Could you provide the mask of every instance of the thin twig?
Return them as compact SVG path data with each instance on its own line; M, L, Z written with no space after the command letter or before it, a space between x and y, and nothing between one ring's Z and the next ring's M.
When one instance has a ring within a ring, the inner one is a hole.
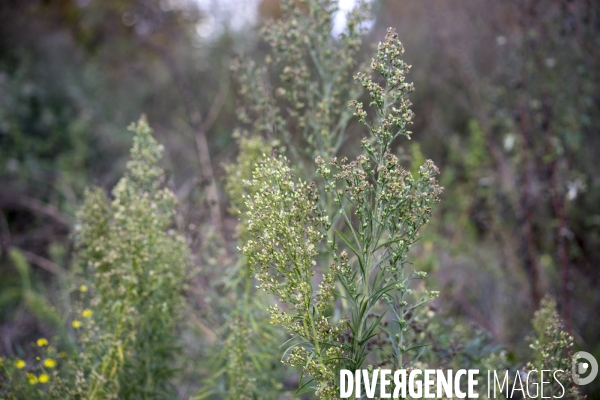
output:
M73 227L73 222L71 218L62 213L58 208L52 205L48 204L36 199L24 196L14 195L5 195L0 198L0 209L4 209L10 207L27 209L50 218L61 224L68 228Z
M43 257L33 253L29 251L24 250L20 250L28 262L32 263L45 270L58 275L62 274L63 272L62 268L57 264Z
M208 145L207 134L207 127L203 124L203 119L187 77L181 72L172 54L165 48L156 44L145 38L139 37L141 43L160 56L165 63L171 74L177 86L184 104L191 125L195 133L195 142L199 160L203 180L206 185L207 200L213 226L215 232L222 240L224 237L222 215L217 186ZM214 114L220 112L220 108L217 103Z

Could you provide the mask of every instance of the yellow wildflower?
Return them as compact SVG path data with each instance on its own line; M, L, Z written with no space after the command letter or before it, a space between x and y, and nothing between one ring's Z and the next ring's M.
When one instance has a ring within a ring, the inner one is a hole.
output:
M40 361L40 357L38 356L36 356L36 360L39 361Z
M43 365L48 368L53 368L57 365L56 364L55 360L49 358L45 360Z
M88 309L86 309L82 312L82 316L85 318L87 318L91 317L93 313L92 310Z
M76 320L75 319L72 323L73 328L77 329L81 327L82 323L80 321Z
M0 366L3 366L3 359L4 358L0 357Z
M65 358L67 357L67 353L63 351L59 353L59 355L61 358Z
M16 362L16 368L21 369L22 369L26 366L26 362L20 359L17 359Z
M87 292L88 289L86 285L81 285L79 289L82 292Z
M43 338L39 338L37 341L37 346L42 347L48 345L48 343L47 339Z
M49 380L49 376L46 374L44 373L40 375L38 379L40 383L47 383Z
M29 384L34 385L38 383L38 379L35 375L30 373L26 373L26 374Z

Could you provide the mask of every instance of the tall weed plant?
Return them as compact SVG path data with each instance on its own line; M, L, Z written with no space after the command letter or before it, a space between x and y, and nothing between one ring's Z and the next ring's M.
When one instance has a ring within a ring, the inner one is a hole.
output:
M179 351L176 329L185 313L186 272L189 261L187 246L183 237L171 228L177 200L172 192L164 187L164 172L158 165L163 150L153 137L144 118L129 128L135 135L127 172L114 189L112 201L98 188L88 190L79 213L75 239L78 249L79 267L73 279L72 308L65 317L70 329L71 347L63 349L53 338L39 338L27 358L2 361L3 374L0 394L10 399L64 398L98 399L120 398L125 399L162 399L176 397L175 387L170 383L174 373L174 360Z
M411 320L415 310L437 294L424 290L413 293L412 280L424 278L426 274L408 269L407 254L418 237L418 231L429 219L432 205L438 201L441 190L435 179L437 170L431 161L426 161L415 178L390 151L391 143L400 136L408 136L412 115L407 97L413 86L405 82L404 76L409 67L400 59L403 49L394 31L390 29L371 66L384 82L382 86L361 72L354 78L368 91L375 113L369 121L361 103L352 100L350 107L371 135L362 141L363 153L353 161L328 156L329 162L318 156L315 161L322 191L333 198L338 212L330 216L320 205L318 184L296 179L285 156L266 157L257 167L247 184L254 194L247 197L248 229L252 237L242 248L256 274L260 288L275 295L281 304L270 307L271 321L284 327L292 336L284 361L301 369L310 379L300 387L311 387L320 398L337 398L339 391L337 383L339 368L359 369L370 359L376 364L399 368L406 366L408 353L420 346L410 339ZM330 253L333 263L326 265L321 253ZM387 339L381 340L379 332L384 332ZM337 307L336 298L343 300Z

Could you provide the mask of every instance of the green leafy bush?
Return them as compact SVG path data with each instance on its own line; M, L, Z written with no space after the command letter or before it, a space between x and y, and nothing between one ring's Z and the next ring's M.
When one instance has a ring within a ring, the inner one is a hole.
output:
M408 66L399 59L404 49L392 29L380 45L371 67L385 79L384 88L362 73L355 77L369 93L376 112L373 121L369 121L361 103L353 100L350 105L361 122L369 128L372 137L362 140L364 153L351 162L333 157L327 164L320 155L316 159L316 170L324 179L320 191L315 183L308 184L295 178L287 160L284 156L267 157L255 168L252 179L247 182L251 195L246 200L249 238L242 250L256 272L259 286L289 305L282 309L278 305L270 308L272 322L282 326L292 334L294 344L289 347L284 361L300 368L314 379L316 394L323 398L335 398L339 393L336 381L340 368L359 369L381 343L374 344L380 331L385 332L390 348L383 348L377 358L373 357L377 364L400 368L406 366L405 355L419 346L409 338L410 324L415 310L437 294L423 290L412 300L411 280L425 278L426 273L410 271L407 267L407 253L417 239L419 230L429 219L432 205L438 201L441 190L434 179L438 171L430 160L422 166L417 177L401 167L397 158L390 151L391 144L399 135L409 136L408 126L412 118L407 97L413 86L403 81ZM319 192L326 192L337 206L337 212L330 216L320 207ZM326 237L332 237L325 245L333 261L329 267L317 261ZM336 297L342 298L346 304L331 321ZM318 289L314 289L314 278L319 273L321 280Z
M170 382L174 371L174 357L178 352L176 329L185 313L186 272L189 258L185 239L171 228L176 202L173 192L163 187L164 172L157 164L161 157L162 148L155 140L144 118L130 128L136 134L126 174L113 190L114 199L109 201L102 189L87 190L85 201L78 214L79 222L75 236L81 269L74 276L73 305L69 318L74 349L56 358L57 348L54 342L41 337L34 347L44 354L45 360L36 363L30 368L24 360L4 360L4 370L9 398L74 398L97 399L120 398L173 398L176 390Z

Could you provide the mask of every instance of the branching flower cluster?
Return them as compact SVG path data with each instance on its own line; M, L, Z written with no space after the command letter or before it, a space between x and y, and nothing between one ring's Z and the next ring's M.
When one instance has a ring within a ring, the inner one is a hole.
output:
M291 365L304 367L305 371L314 377L318 383L317 393L326 398L335 396L335 367L339 364L341 350L335 339L345 330L345 321L332 327L325 314L333 297L335 272L325 275L317 291L312 287L319 244L323 238L323 228L328 227L328 219L319 208L318 195L315 185L295 180L285 156L265 157L254 171L253 178L247 184L254 189L255 195L247 197L247 208L248 228L251 238L247 241L242 250L255 270L259 287L277 296L281 302L290 306L286 311L275 305L269 308L272 323L280 325L300 339L303 346L292 346L286 362Z
M321 186L296 180L288 160L282 156L264 157L254 170L252 179L247 182L248 192L246 199L249 239L242 249L255 271L260 288L277 296L282 304L270 307L271 320L291 332L295 341L286 352L285 362L300 367L315 380L314 389L320 398L335 398L339 393L336 379L339 368L360 369L369 360L399 368L406 368L408 354L419 346L410 337L411 324L416 309L438 295L425 290L413 292L411 280L424 278L426 273L408 270L407 254L418 238L418 232L427 222L442 190L436 182L437 168L428 160L414 176L400 165L398 158L391 153L390 146L397 137L411 135L407 128L413 117L407 95L413 88L403 80L408 68L399 58L403 50L395 32L390 29L372 64L385 82L385 88L364 74L357 74L356 79L369 92L376 115L375 121L369 121L361 103L352 100L350 106L372 135L362 141L363 153L353 161L332 155L316 157L316 170L325 183ZM319 192L332 198L337 212L330 215L320 207ZM332 309L342 316L332 322ZM378 339L382 332L388 337L384 342ZM324 268L323 259L329 260L328 268ZM336 299L343 299L342 306L336 305ZM319 289L312 288L320 281Z
M108 202L103 191L99 189L89 190L79 216L80 224L77 229L76 236L83 268L81 278L85 285L85 293L81 293L79 303L83 307L87 303L92 313L89 326L80 326L79 339L85 361L81 374L86 380L86 399L136 396L141 393L158 395L172 392L169 379L174 370L172 362L176 349L174 330L185 311L186 270L189 258L185 239L170 228L177 200L170 190L162 188L164 173L157 164L162 154L162 146L157 144L147 123L143 119L129 129L136 134L127 173L114 188L112 202Z
M350 77L356 65L356 56L360 48L364 31L363 22L368 19L366 4L362 4L349 14L345 33L341 34L338 41L331 40L332 21L338 9L338 2L329 0L306 0L298 2L291 0L282 2L283 14L287 17L263 29L264 36L274 50L274 62L283 67L280 75L281 85L276 91L277 96L288 101L291 106L287 110L289 121L293 121L293 126L288 125L288 132L296 128L302 133L312 157L329 155L338 149L344 136L346 126L351 116L344 108L343 100L348 94L352 98L360 93L352 87Z
M347 99L357 97L362 93L360 88L352 84L351 77L357 65L357 57L365 33L364 24L369 18L367 3L361 3L348 15L345 30L337 37L332 37L333 20L338 10L338 0L285 0L281 3L283 15L281 19L267 24L261 31L261 36L270 44L272 51L267 57L265 66L259 66L253 61L244 59L233 65L238 78L240 95L244 100L244 107L240 108L238 114L240 121L250 127L246 130L253 135L263 135L276 146L284 146L295 164L320 156L326 158L338 152L347 136L347 129L352 116L352 112L344 107ZM269 75L275 75L278 79L269 79ZM310 173L305 179L312 179Z
M164 172L158 165L163 149L152 136L152 132L144 118L129 128L135 135L127 172L113 190L113 201L109 200L103 190L97 188L86 191L84 203L78 213L78 222L75 233L78 261L70 294L71 308L68 316L72 342L60 343L57 338L38 338L34 347L39 362L29 363L21 359L5 361L6 367L0 370L8 376L10 392L6 393L0 383L0 396L7 394L8 398L47 399L83 398L91 400L140 398L157 399L177 397L171 378L175 372L174 361L178 350L176 329L185 313L186 274L189 258L186 240L171 228L177 200L170 190L164 188ZM25 275L27 267L23 258L16 263ZM6 378L0 373L0 382Z
M328 164L317 157L318 171L326 180L326 189L333 192L347 232L337 231L338 236L352 253L355 267L339 277L353 312L351 327L353 335L350 364L359 369L367 352L367 342L384 320L385 310L376 318L370 318L371 313L385 303L392 316L392 323L384 328L393 347L393 363L396 368L404 367L404 356L411 348L405 342L414 310L438 294L434 292L423 292L415 303L408 303L412 292L410 280L426 278L426 273L406 271L408 252L417 239L419 229L429 221L434 203L438 203L442 188L438 186L435 176L440 172L430 160L420 167L417 178L401 166L398 159L390 151L391 142L401 135L409 137L408 125L412 123L412 113L407 95L412 90L412 84L404 83L404 75L408 68L399 58L404 51L396 33L390 29L384 42L379 44L377 56L372 63L373 68L385 81L385 89L363 73L355 77L368 91L378 117L376 121L368 122L361 104L353 100L350 104L361 122L369 128L372 138L361 141L365 153L353 161L332 159ZM333 243L332 250L336 250L337 244Z

